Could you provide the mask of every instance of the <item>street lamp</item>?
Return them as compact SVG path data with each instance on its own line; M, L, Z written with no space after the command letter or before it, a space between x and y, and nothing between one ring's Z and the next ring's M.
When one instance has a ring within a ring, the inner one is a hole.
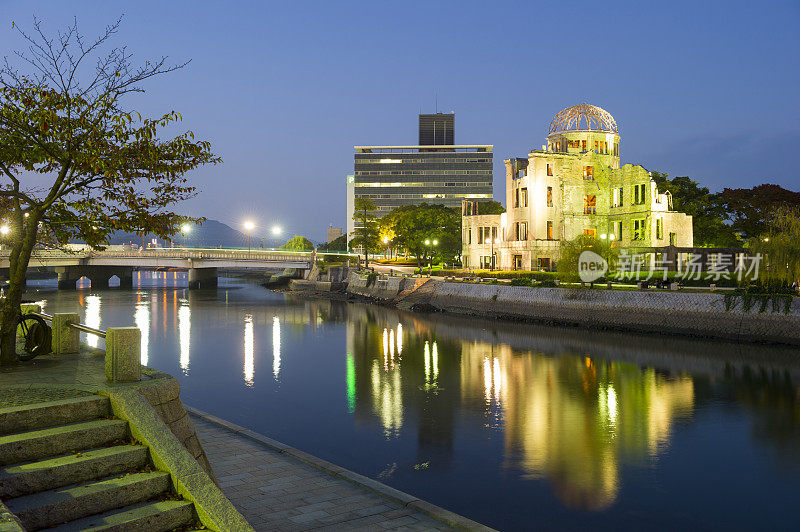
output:
M181 231L183 238L183 246L185 249L186 245L186 235L191 232L191 225L188 223L184 223L181 227Z
M244 223L244 229L247 231L248 235L248 252L250 252L251 246L251 233L254 228L255 228L255 224L251 221L247 221L245 222Z
M4 224L5 225L0 226L0 234L2 234L2 236L7 236L10 232L10 228L9 226Z
M280 226L274 225L271 230L275 241L275 247L277 250L278 244L278 238L281 233L282 230Z

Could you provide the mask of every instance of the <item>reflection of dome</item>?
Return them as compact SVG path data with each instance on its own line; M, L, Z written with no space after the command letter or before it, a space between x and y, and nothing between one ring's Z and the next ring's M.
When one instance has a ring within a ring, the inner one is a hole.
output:
M617 125L612 115L603 109L599 107L587 104L580 104L561 110L553 119L550 124L549 133L552 134L562 132L585 131L593 131L608 132L618 134L618 130Z

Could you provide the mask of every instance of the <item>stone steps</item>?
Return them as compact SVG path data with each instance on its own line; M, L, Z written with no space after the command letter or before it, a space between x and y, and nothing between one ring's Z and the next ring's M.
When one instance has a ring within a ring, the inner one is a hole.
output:
M0 499L22 496L96 478L100 478L141 468L149 463L147 447L139 445L121 445L117 446L94 449L87 451L33 462L0 467Z
M127 422L121 420L100 419L61 426L23 432L22 433L0 436L0 465L12 464L31 461L102 446L117 440L121 440L128 437L128 427Z
M150 532L164 532L178 528L185 525L193 519L194 514L193 505L187 501L164 500L164 501L147 502L77 520L60 527L59 530L65 532L75 532L87 530L102 530L106 532L123 532L143 530Z
M8 434L16 433L107 417L110 415L110 405L107 398L99 396L90 396L21 406L0 410L0 436Z
M143 530L154 532L186 528L198 524L193 503L175 497L169 473L154 470L147 447L131 442L127 421L106 418L111 414L109 398L96 396L28 405L0 410L0 422L3 434L0 438L0 498L10 511L18 517L25 529L30 531L57 526L65 530L107 530L114 531Z
M19 518L27 530L38 530L145 501L170 489L170 474L162 472L129 473L123 476L50 490L4 501L9 510Z

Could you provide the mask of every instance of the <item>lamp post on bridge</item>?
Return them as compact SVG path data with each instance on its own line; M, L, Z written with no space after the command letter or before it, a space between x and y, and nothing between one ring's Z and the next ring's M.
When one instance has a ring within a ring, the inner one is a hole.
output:
M183 247L186 248L186 235L191 232L191 225L188 223L184 223L181 227L181 231L183 239Z
M278 247L278 239L282 231L280 226L274 225L271 230L274 238L275 245L275 249L279 248Z
M244 228L247 232L248 236L248 254L250 254L251 248L251 233L254 228L255 228L255 224L251 221L246 221L244 224Z

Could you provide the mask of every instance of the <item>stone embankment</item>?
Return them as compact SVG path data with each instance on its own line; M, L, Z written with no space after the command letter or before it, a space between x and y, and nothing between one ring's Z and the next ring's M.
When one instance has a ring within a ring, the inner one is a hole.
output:
M351 271L338 290L349 295L410 310L447 312L456 314L618 330L672 334L743 341L800 345L800 298L793 298L788 313L781 309L774 311L771 302L763 312L758 304L746 311L740 298L727 308L724 295L720 293L699 293L647 290L643 291L566 288L539 288L454 282L432 279L359 274ZM332 284L318 281L294 281L291 289L320 293L330 292Z

